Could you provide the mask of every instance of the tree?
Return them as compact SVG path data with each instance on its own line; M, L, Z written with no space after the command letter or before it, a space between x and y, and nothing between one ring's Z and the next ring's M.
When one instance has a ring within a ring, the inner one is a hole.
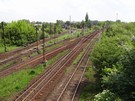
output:
M85 27L85 23L82 19L81 26L81 28L84 28Z
M27 20L17 20L19 21L14 21L6 25L8 26L5 27L6 31L6 36L8 37L10 33L10 39L8 38L7 40L12 40L11 43L13 45L23 46L21 45L32 43L34 40L35 42L35 29L33 25Z
M91 23L89 19L88 13L86 13L85 20L85 26L89 28L91 28Z
M132 38L131 36L134 32L134 28L132 24L130 23L119 23L111 25L111 26L104 34L100 43L97 44L92 54L92 61L95 68L98 72L99 78L100 76L101 85L102 89L107 89L118 97L122 99L122 101L134 101L135 99L135 93L134 95L135 89L135 61L135 48L133 44L132 46ZM99 101L107 101L102 99L103 98L105 97L103 91L103 92L98 94L97 99L99 98L99 95L102 100L96 100Z
M62 31L62 23L64 23L60 20L57 20L56 23L56 33L59 33L59 35Z
M6 44L5 35L4 22L1 22L2 33L2 37L4 46L5 52L7 51Z
M86 13L85 20L86 23L88 23L89 18L88 13Z
M101 73L101 70L106 67L112 68L113 66L113 65L117 64L117 63L121 56L125 51L125 50L120 47L118 47L118 42L115 37L113 38L103 37L105 38L101 40L101 42L96 45L92 53L91 57L93 64L97 70L97 71Z
M52 25L50 22L50 32L48 33L53 34Z
M56 24L54 24L54 34L56 34Z
M135 95L134 96L135 84L135 62L134 64L135 58L135 51L134 49L130 51L123 55L119 61L119 64L114 66L112 67L114 68L104 68L103 70L104 74L102 74L102 83L104 88L108 88L111 91L118 95L119 95L119 97L126 101L134 101Z

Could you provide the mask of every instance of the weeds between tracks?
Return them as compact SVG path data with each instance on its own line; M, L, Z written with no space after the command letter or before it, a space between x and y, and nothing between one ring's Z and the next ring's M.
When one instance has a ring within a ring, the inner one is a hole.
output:
M0 79L0 100L10 100L12 96L13 96L22 91L27 87L29 83L33 78L38 76L40 74L45 70L45 66L44 68L43 65L41 65L41 64L37 66L33 69L27 68L29 69L22 70L18 72L14 73L10 75ZM55 57L47 62L46 68L51 64L56 61L56 60L62 56L66 53L68 52L66 51L63 52L59 54Z

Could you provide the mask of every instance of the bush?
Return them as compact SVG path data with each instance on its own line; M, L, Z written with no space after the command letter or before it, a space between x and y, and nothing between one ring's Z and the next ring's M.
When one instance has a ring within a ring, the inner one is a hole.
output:
M35 73L34 69L33 71L32 69L29 74L32 75L36 74Z
M111 92L108 90L102 90L104 91L96 95L95 96L94 101L115 101L115 94Z

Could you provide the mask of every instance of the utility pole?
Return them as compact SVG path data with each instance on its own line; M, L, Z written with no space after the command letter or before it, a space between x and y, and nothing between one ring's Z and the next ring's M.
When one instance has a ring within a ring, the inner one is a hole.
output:
M2 30L3 35L4 47L5 52L7 52L6 44L5 37L4 28L4 24L5 23L1 22Z
M56 24L54 24L54 34L56 34Z
M46 62L45 49L45 41L44 28L44 24L42 24L42 28L43 40L43 63L45 63L44 65L46 66Z
M69 18L71 24L71 15Z
M11 36L11 28L9 28L9 33L10 45L12 43Z
M37 47L37 51L38 55L39 53L38 45L39 44L38 40L39 42L38 37L38 28L39 27L35 26L36 30L36 35Z
M116 13L116 22L118 19L118 13Z
M50 22L50 32L51 40L53 40L53 34L55 34L51 31L54 30L52 28L52 24Z
M69 33L71 33L71 16L69 16Z
M52 34L51 31L51 23L49 24L50 26L50 34Z
M56 24L54 24L54 37L55 39L56 31ZM54 42L55 44L55 40L54 38Z

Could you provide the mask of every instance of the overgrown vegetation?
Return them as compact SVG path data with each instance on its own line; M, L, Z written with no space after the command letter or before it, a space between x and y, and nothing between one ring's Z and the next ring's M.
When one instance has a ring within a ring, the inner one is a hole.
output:
M4 78L1 78L0 81L0 90L1 88L0 93L0 97L2 101L7 100L9 100L9 98L18 92L22 91L29 83L31 79L35 77L43 71L44 69L42 65L37 66L35 69L29 69L20 71L16 73L12 73L14 74L8 76ZM33 70L33 74L32 72Z
M49 51L55 48L62 46L64 43L62 42L58 44L55 45L55 43L66 39L72 39L77 38L78 34L80 38L82 35L81 31L79 30L76 31L76 32L71 35L72 34L67 34L61 35L61 36L57 38L46 42L45 45L46 46L48 46L54 44L53 46L46 48L46 51ZM12 63L8 63L6 64L5 64L1 66L0 65L0 69L1 69L5 68L14 64L15 63L10 64ZM85 31L83 35L84 36L92 32L93 30L92 28L90 31L90 29L86 31ZM31 54L30 57L33 57L39 55L37 54L39 53L35 52ZM28 57L22 57L22 59L24 62L27 58ZM41 48L40 53L42 53L43 52ZM3 47L3 51L4 53L4 49Z
M16 62L12 61L10 62L9 62L3 65L0 65L0 70L7 68L7 67L12 65Z
M8 45L7 47L7 51L10 51L20 48L20 46L13 46L15 45L11 46ZM5 49L4 51L4 47L1 43L0 48L0 53L4 53Z
M45 69L46 68L53 63L59 58L65 54L67 53L67 51L63 51L63 52L59 54L52 59L47 62L45 67L44 68L42 64L37 66L36 67L32 69L30 68L23 70L20 71L12 74L3 78L0 78L0 100L5 101L10 100L10 96L11 97L18 93L19 92L20 92L25 88L26 88L31 80L38 75L44 71Z
M100 91L96 92L95 97L91 99L90 94L91 94L91 88L87 93L90 95L85 98L83 100L88 98L88 100L93 101L134 101L135 99L135 27L135 23L127 23L118 22L114 23L111 23L110 27L104 32L101 40L95 47L92 53L91 59L93 63L93 67L97 75L95 79L98 79L99 81L98 85L100 85L100 89L103 91L98 90ZM91 72L87 71L88 77L91 77L89 76ZM90 84L89 87L91 86Z
M13 49L16 45L16 47L19 46L25 46L32 43L33 42L43 38L42 28L42 24L38 24L38 25L32 23L28 20L20 20L16 21L12 21L11 23L7 23L5 22L0 24L0 44L1 52L5 52L3 51L5 46L8 48L6 51L10 51L13 46ZM45 33L43 34L47 34L44 36L47 37L51 36L55 34L59 34L61 33L63 29L62 28L62 22L59 20L57 20L56 23L42 23L45 25L44 28ZM3 30L4 28L4 34L3 32L2 28ZM2 26L3 24L3 28Z

